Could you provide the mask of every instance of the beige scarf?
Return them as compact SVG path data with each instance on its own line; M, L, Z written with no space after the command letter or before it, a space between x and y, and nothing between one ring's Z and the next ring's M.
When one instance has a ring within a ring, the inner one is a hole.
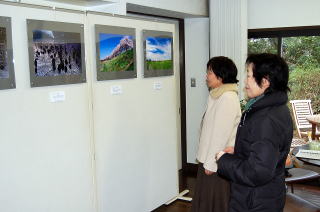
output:
M228 91L232 91L238 93L238 87L236 83L225 83L227 84L222 84L220 87L212 89L210 92L210 95L214 98L219 98L224 92Z

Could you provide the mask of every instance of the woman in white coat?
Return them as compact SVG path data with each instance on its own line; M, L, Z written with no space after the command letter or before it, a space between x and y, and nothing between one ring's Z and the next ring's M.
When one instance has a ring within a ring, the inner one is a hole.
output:
M233 61L226 57L221 56L212 58L207 62L207 75L206 77L207 85L210 89L210 93L208 97L207 107L202 119L197 159L199 163L197 176L196 189L192 204L192 212L226 212L228 208L230 189L229 182L217 175L217 165L215 155L222 150L226 152L233 149L237 127L239 123L241 114L240 105L238 96L237 77L237 69Z

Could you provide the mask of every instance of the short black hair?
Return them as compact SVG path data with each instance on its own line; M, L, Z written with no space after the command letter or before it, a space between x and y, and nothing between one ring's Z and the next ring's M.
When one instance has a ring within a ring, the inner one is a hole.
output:
M209 60L207 64L207 68L208 70L210 69L214 72L216 76L222 79L222 83L236 83L238 82L237 77L237 72L238 74L237 68L233 61L230 59L226 57L222 56L217 56L219 57L214 57Z
M286 92L290 91L288 86L289 74L289 69L287 64L283 58L277 55L268 53L264 53L260 54L253 54L249 55L246 61L246 65L252 64L253 77L259 86L261 86L263 78L267 79L270 83L270 87L266 89L265 93L277 91L282 91Z

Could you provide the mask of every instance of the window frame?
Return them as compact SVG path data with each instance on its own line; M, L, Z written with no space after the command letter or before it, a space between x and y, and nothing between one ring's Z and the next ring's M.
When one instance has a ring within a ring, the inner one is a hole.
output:
M277 48L277 53L280 57L281 55L281 50L282 38L288 37L309 36L320 36L320 25L318 26L312 26L294 27L274 28L270 28L252 29L248 29L248 40L252 38L276 38L278 39Z

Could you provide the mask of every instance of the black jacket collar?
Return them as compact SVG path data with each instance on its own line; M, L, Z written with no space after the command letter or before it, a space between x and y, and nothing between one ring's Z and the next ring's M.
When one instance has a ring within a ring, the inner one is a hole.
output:
M267 107L269 107L282 105L287 103L288 99L287 92L277 91L275 92L265 94L265 96L256 102L252 105L252 111L258 110Z
M239 127L242 127L245 123L247 118L251 117L254 112L264 108L282 105L285 104L288 100L287 94L288 93L284 92L276 91L278 92L267 93L264 95L265 96L253 104L251 108L245 111L242 115L240 122Z

